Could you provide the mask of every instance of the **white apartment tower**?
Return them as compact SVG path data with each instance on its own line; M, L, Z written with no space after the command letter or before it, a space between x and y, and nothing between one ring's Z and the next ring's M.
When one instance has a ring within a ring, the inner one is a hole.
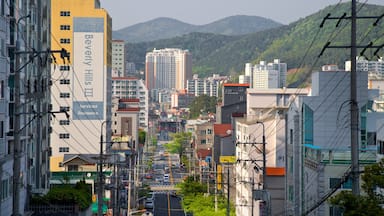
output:
M125 45L123 40L113 40L112 43L112 77L119 77L124 76L125 70L125 50L124 45Z
M139 106L140 110L139 115L139 127L145 130L147 130L148 123L149 97L148 91L143 80L137 78L131 77L112 77L112 97L122 99L134 98L139 99Z
M245 75L240 76L239 81L241 83L250 83L250 88L264 89L271 88L281 88L286 87L286 81L287 67L286 63L282 63L279 59L274 59L274 62L267 63L264 61L260 61L260 63L253 66L248 62L245 66Z
M159 49L161 50L154 49L153 51L146 54L146 85L149 91L153 89L167 89L184 90L187 84L187 80L192 78L192 57L189 51L185 50L171 48Z

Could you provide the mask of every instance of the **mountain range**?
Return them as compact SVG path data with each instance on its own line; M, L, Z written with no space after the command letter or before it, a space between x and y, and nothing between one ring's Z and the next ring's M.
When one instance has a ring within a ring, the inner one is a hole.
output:
M271 28L282 26L283 25L272 20L256 16L249 16L239 15L237 16L233 16L227 17L205 25L194 25L182 22L175 19L163 17L130 26L113 32L113 38L125 40L127 42L133 43L158 40L170 38L194 32L209 33L227 35L242 35L260 31Z
M192 32L168 38L164 35L157 36L165 39L135 43L130 42L126 43L126 57L128 61L136 63L138 69L144 69L145 53L156 48L175 48L188 49L193 55L193 72L203 77L216 73L223 75L237 75L242 73L246 62L257 63L262 60L269 62L277 58L286 63L289 69L296 71L286 80L294 87L306 82L312 71L317 70L324 64L337 64L340 68L344 68L344 62L350 59L350 51L348 47L351 40L350 19L323 19L327 17L350 17L350 2L329 6L313 14L287 25L282 25L272 22L270 26L263 26L264 30L254 30L249 33L239 34L225 34L222 29L236 29L239 25L233 26L232 22L221 22L226 19L213 23L221 23L221 28L213 24L209 24L212 32ZM384 6L365 4L358 4L358 16L373 17L369 19L358 19L357 26L357 32L358 54L364 55L369 59L377 59L376 56L383 55L383 49L366 49L363 54L364 47L372 43L376 47L384 45L384 19L379 19L384 10ZM172 31L173 27L169 26L161 30L165 32ZM324 48L327 43L332 47L346 47L344 48ZM243 16L234 17L240 21ZM221 33L211 33L220 29ZM245 32L245 30L237 30L233 32ZM120 38L129 42L129 38ZM228 20L234 19L229 16ZM145 22L139 25L146 25ZM257 22L252 25L257 26ZM150 23L154 25L155 21Z

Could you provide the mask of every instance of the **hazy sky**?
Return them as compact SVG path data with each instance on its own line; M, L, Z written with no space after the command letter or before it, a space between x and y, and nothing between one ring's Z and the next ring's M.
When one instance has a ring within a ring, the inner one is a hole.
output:
M139 23L148 21L160 17L170 17L187 23L199 25L209 23L220 19L226 17L234 15L244 15L259 16L273 20L284 24L288 24L297 20L305 17L322 9L329 5L337 4L340 0L101 0L101 8L105 8L113 19L113 31ZM384 0L357 0L357 2L366 2L370 4L377 4L384 5ZM342 2L351 2L351 0L342 0Z

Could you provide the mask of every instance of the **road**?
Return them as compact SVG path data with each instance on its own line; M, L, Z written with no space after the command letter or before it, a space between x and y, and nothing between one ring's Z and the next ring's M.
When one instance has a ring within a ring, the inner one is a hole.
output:
M168 154L162 145L166 143L166 141L159 141L159 144L156 149L153 156L153 179L147 179L147 183L149 184L151 188L154 192L154 205L153 212L155 216L183 216L185 215L184 211L181 206L181 198L174 195L176 190L178 189L173 186L182 180L182 175L180 174L180 170L179 166L180 162L178 155L174 154ZM166 174L167 178L163 178Z
M181 198L176 196L172 195L174 193L170 192L165 192L167 193L161 193L155 194L155 202L154 215L159 216L183 216L185 215L184 211L181 206Z

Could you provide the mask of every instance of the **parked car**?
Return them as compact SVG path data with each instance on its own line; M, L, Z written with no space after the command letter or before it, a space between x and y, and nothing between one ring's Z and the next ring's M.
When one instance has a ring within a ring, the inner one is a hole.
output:
M152 200L150 200L146 199L145 204L145 208L148 209L153 209L154 205L154 201Z

